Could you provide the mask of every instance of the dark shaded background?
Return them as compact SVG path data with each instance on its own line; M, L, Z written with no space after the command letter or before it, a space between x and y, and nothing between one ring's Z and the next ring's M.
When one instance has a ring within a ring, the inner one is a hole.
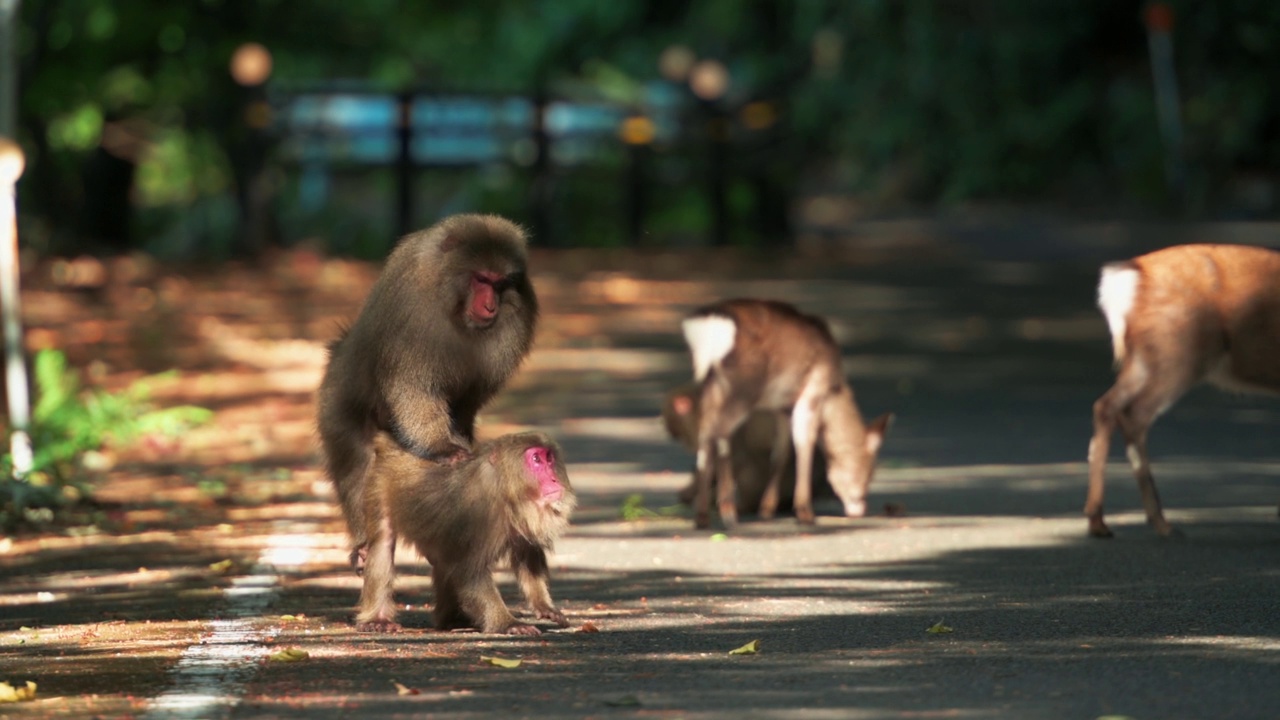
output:
M535 241L550 246L785 245L804 224L1017 207L1078 217L1237 219L1274 216L1280 151L1280 101L1272 90L1274 68L1280 67L1280 6L1266 0L1174 1L1172 43L1184 137L1176 149L1161 143L1144 4L1135 0L971 0L938 2L729 0L397 1L283 0L29 0L20 5L18 138L29 156L19 195L23 244L44 254L144 250L166 258L227 258L302 243L333 253L380 258L399 233L459 210L502 211L534 229ZM448 161L401 153L400 105L429 99L515 101L532 108L501 128L487 115L416 112L411 118L412 139L446 152L470 134L492 141L485 157ZM298 101L339 95L391 103L392 117L366 115L342 126L301 123ZM232 56L244 43L261 43L274 61L263 84L239 85L228 72ZM719 62L729 75L725 90L700 99L689 84L689 62ZM575 129L548 121L556 105L594 114L595 126ZM379 135L387 154L371 159L357 152L360 135ZM813 198L831 200L810 213Z

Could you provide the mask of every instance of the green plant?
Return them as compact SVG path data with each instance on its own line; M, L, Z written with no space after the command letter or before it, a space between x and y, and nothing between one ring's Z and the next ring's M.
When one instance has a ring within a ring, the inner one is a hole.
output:
M37 399L32 414L33 467L25 478L12 480L12 456L7 452L0 461L0 527L10 528L25 519L30 522L46 522L52 518L51 510L76 502L87 495L81 481L82 457L109 442L118 446L126 446L143 436L157 434L173 436L190 427L205 423L213 416L210 410L194 406L180 406L157 409L147 401L152 384L166 375L155 375L137 381L119 392L111 393L98 389L82 389L77 373L67 367L65 355L55 350L42 350L35 356L34 369Z
M663 506L655 510L645 507L643 494L632 494L625 498L619 510L620 516L625 521L635 521L654 518L678 516L685 510L682 505Z

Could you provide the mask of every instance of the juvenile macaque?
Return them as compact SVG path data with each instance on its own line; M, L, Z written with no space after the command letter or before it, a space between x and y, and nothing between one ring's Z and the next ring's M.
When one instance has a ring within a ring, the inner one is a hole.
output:
M730 438L730 455L737 492L737 510L739 514L758 513L761 500L777 463L783 463L778 510L791 508L795 484L795 461L787 418L782 414L770 411L754 411ZM697 384L688 383L668 392L663 405L662 415L668 434L691 451L697 451L700 389ZM815 454L813 469L814 483L814 497L834 497L833 492L827 479L825 457ZM697 481L696 476L677 495L682 504L692 505L696 495Z
M872 478L876 457L891 417L885 414L865 426L840 367L839 349L825 321L781 302L750 299L721 301L692 312L682 323L683 334L691 350L695 378L700 387L696 461L695 523L700 529L710 525L710 495L714 478L721 521L729 528L737 524L736 491L730 450L733 433L758 409L790 414L790 429L796 457L796 481L793 504L798 521L807 524L814 523L811 480L814 448L821 434L828 467L828 478L849 517L865 515L867 490ZM760 517L773 517L779 503L782 463L776 463L760 503Z
M366 518L361 501L365 494L375 432L389 433L404 452L425 460L452 464L470 457L476 414L513 373L529 351L537 316L537 300L526 273L526 237L520 228L499 216L467 214L449 217L430 228L405 237L389 257L358 318L330 347L330 358L318 395L318 425L328 477L333 481L352 538L352 565L361 568L368 538L364 534L379 518Z
M359 631L399 631L393 597L395 575L393 538L397 534L414 546L431 564L435 597L434 624L437 629L474 628L486 633L539 635L538 627L517 621L503 601L493 577L495 565L509 561L524 596L537 617L567 628L566 616L552 604L546 553L567 525L576 502L558 445L542 432L508 435L478 445L472 458L449 465L422 460L400 450L396 441L382 432L375 435L375 458L365 496L369 548L356 624Z

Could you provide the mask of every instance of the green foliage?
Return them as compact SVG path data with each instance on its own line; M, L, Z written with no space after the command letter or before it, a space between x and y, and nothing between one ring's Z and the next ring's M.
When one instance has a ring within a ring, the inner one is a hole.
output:
M1155 117L1149 53L1140 0L995 0L902 2L890 0L765 0L744 5L740 0L557 0L407 3L394 0L283 2L118 2L111 0L21 3L21 139L31 152L22 191L24 211L71 227L75 208L96 190L85 168L93 150L123 122L144 141L133 149L138 202L170 244L207 248L212 229L193 227L185 210L233 194L250 158L244 110L252 93L231 81L227 63L240 43L258 41L270 49L274 65L265 96L271 102L297 87L353 84L376 91L429 90L534 94L636 102L649 84L661 81L658 58L675 44L724 63L732 76L723 108L732 115L753 100L767 100L780 110L780 124L765 133L737 132L730 174L772 176L772 186L796 193L809 186L860 192L869 199L927 204L988 198L1032 200L1090 196L1108 202L1143 204L1164 199L1163 148ZM1280 144L1273 142L1280 106L1270 69L1280 63L1280 5L1269 0L1170 1L1177 18L1173 36L1191 187L1206 200L1224 192L1240 173L1276 174ZM690 162L673 194L703 194L704 158L697 114L691 111L678 152ZM388 234L342 206L344 218L284 223L286 240L317 234L345 243L337 230ZM569 185L571 207L559 216L599 215L610 239L619 237L620 211ZM651 210L679 236L703 230L682 225L705 216L686 207L672 213L655 201ZM523 206L525 187L475 191L461 200ZM594 225L569 239L602 237ZM751 223L739 208L734 223Z
M684 506L680 505L664 506L656 510L645 507L643 495L637 493L627 496L619 509L619 514L622 519L628 521L635 521L665 517L681 516L684 511Z
M156 409L147 400L152 383L165 376L157 375L137 381L122 391L110 393L97 389L82 390L76 372L68 368L63 353L45 349L36 355L34 369L37 398L32 415L31 438L34 452L32 471L23 480L12 480L12 458L7 452L0 462L0 527L10 527L22 520L36 521L52 519L52 509L79 499L85 494L82 485L82 460L86 453L100 449L106 444L126 446L147 435L175 436L188 428L205 423L213 416L211 411L191 405Z

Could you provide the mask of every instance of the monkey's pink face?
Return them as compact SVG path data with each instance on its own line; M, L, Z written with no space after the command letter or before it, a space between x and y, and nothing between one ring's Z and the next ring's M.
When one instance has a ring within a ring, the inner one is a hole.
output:
M537 482L542 499L548 502L555 502L562 497L564 489L557 475L554 453L549 447L535 446L526 450L524 455L525 465L532 478Z
M492 324L497 317L500 304L499 296L502 283L507 279L499 273L488 271L477 271L472 274L470 285L470 300L467 312L473 325L483 328Z

